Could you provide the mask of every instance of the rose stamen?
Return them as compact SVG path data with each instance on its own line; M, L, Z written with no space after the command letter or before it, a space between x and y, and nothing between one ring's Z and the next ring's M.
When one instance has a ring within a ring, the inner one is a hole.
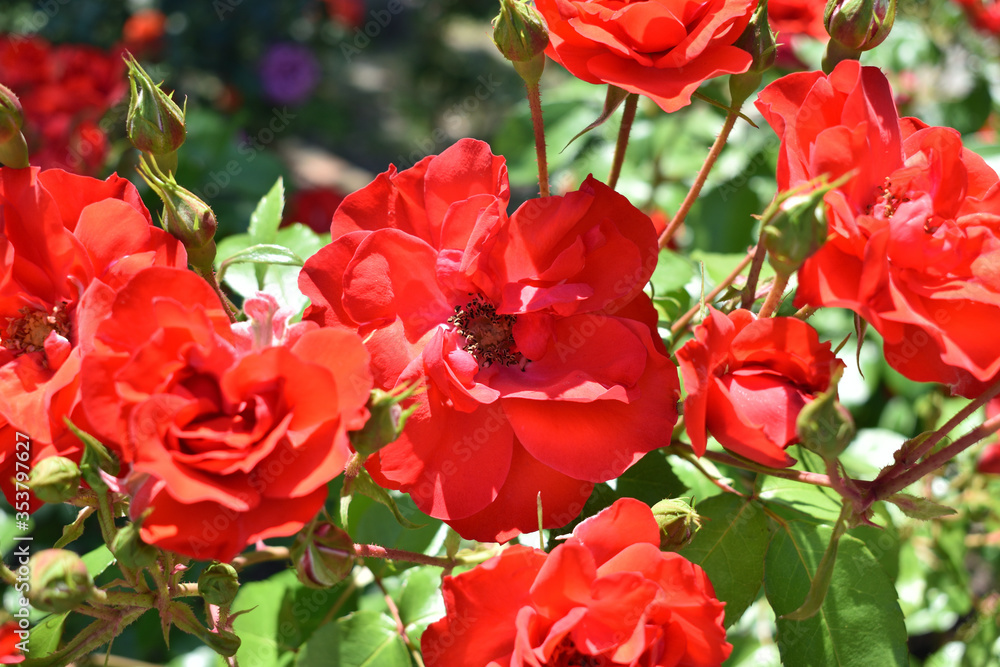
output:
M69 315L66 302L62 302L52 308L51 312L32 308L25 306L18 311L21 315L17 317L9 317L6 328L0 332L0 342L4 348L11 350L17 355L44 350L44 343L50 332L54 331L64 337L69 339L70 329Z
M458 333L466 339L463 349L473 355L482 369L496 363L507 366L521 363L523 357L518 351L511 331L516 320L514 315L498 314L492 304L484 300L482 296L470 294L472 298L466 305L455 307L455 315L448 318L448 322L454 325Z

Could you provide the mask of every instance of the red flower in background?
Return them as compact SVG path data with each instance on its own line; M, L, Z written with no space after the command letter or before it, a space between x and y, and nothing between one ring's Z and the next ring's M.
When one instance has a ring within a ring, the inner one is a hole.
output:
M107 137L99 122L110 108L123 99L127 92L126 67L119 51L106 52L91 46L70 44L53 46L41 38L16 35L2 35L0 39L0 70L2 81L20 98L25 118L23 132L28 143L31 164L45 168L59 168L74 172L93 175L101 170L108 152Z
M162 12L156 9L144 9L134 13L126 20L122 30L122 38L123 46L137 58L154 57L158 56L163 48L167 18Z
M400 439L368 458L370 471L381 484L409 493L422 511L446 521L466 538L500 542L538 527L536 500L541 492L545 527L564 525L580 511L594 483L615 478L647 452L668 442L677 417L678 375L656 332L656 314L643 290L656 262L656 237L649 219L614 191L590 177L576 193L529 201L507 218L509 192L505 162L480 141L464 140L398 174L394 167L345 199L332 220L333 242L308 260L300 276L300 288L312 300L306 319L358 331L368 342L377 387L388 389L422 380L426 385Z
M774 467L784 467L795 462L784 451L797 441L796 420L803 406L829 387L833 370L844 365L833 354L829 343L820 343L817 332L802 320L784 317L758 319L748 310L736 310L726 315L710 307L708 317L695 329L694 336L676 354L688 396L684 402L685 424L694 449L699 456L705 453L708 432L728 450L761 464Z
M334 213L345 198L342 194L330 187L314 187L296 191L290 196L286 209L283 224L301 223L306 225L316 232L321 233L329 233Z
M751 55L732 45L745 29L757 4L756 0L697 0L686 2L679 0L650 0L628 3L611 0L538 0L536 4L546 23L550 40L546 53L578 78L596 84L606 83L650 98L665 111L670 112L687 105L694 90L707 79L727 74L745 72L751 65Z
M970 22L977 28L982 31L996 35L1000 35L1000 4L995 0L955 0L956 3L962 7L968 17Z
M444 577L442 585L447 615L427 628L420 642L426 667L480 666L579 665L666 667L718 667L733 649L725 640L724 604L715 598L713 587L703 570L678 554L660 552L660 531L650 509L638 500L625 498L576 526L571 536L548 553L520 545L509 548L496 557L460 575Z
M1000 191L998 175L978 156L963 147L959 134L950 128L928 127L916 119L898 117L887 80L877 68L860 66L856 61L844 61L828 76L818 72L787 75L762 90L757 105L781 139L777 176L780 191L825 174L832 180L852 172L850 180L825 196L829 229L827 241L799 270L795 305L847 307L862 315L882 336L887 363L912 380L948 384L954 393L969 397L979 395L1000 373L1000 338L982 334L1000 321L1000 285L995 267L1000 260Z
M16 646L21 640L18 634L19 626L16 621L12 620L0 625L0 664L18 664L24 661L25 657Z
M186 254L181 243L154 225L134 186L115 175L104 181L55 170L41 171L34 169L0 169L0 423L5 420L10 428L0 430L0 484L8 498L13 498L14 431L28 435L34 460L57 454L72 457L79 453L79 443L62 422L65 415L84 430L88 426L79 406L80 347L92 332L80 323L80 312L109 302L120 287L137 271L152 265L186 267Z
M244 306L251 323L231 328L224 308L208 284L191 271L155 268L137 274L118 294L105 317L93 323L93 345L83 358L83 404L97 437L116 445L131 466L127 484L132 493L131 511L134 519L151 508L140 529L144 541L199 559L229 561L249 544L267 537L293 535L320 510L327 495L326 484L341 472L350 453L346 430L360 428L367 418L366 403L372 386L367 354L356 334L303 323L286 327L287 316L271 297L250 298Z
M980 455L977 465L977 471L983 473L1000 474L1000 443L995 442L985 446ZM988 419L997 417L1000 413L1000 398L994 398L986 404L986 415Z
M324 0L329 14L330 18L340 23L349 28L356 28L361 26L364 22L366 6L365 0Z
M768 20L771 30L777 34L777 41L786 42L787 38L797 35L806 35L819 39L825 40L829 37L824 24L825 1L819 0L769 0L767 7Z

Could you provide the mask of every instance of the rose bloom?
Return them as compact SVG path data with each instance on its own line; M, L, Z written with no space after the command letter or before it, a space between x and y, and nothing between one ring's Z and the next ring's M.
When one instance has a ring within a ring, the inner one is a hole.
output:
M333 242L307 261L300 276L300 288L313 302L305 317L327 325L355 330L368 342L377 387L384 389L424 384L402 436L368 459L369 469L380 484L409 493L421 510L450 524L467 539L503 542L520 532L538 530L537 499L540 492L546 527L565 525L579 512L595 483L617 477L645 453L668 442L677 417L678 377L656 331L657 316L643 289L656 262L656 238L650 219L609 188L589 177L577 193L528 201L508 218L509 190L505 163L482 142L464 139L439 155L428 157L401 173L391 167L371 184L347 197L332 219Z
M862 67L855 61L844 61L828 76L818 72L788 75L761 91L758 106L781 139L777 174L779 190L786 190L825 173L832 180L851 172L850 180L825 196L828 240L799 270L795 305L844 307L856 311L882 335L887 363L912 380L947 384L956 394L973 398L1000 375L1000 338L982 334L1000 320L1000 282L995 268L1000 258L1000 192L997 174L978 156L963 147L959 133L949 128L928 127L916 119L898 117L888 82L878 68Z
M706 450L706 432L711 434L725 448L755 462L772 467L785 467L795 462L784 450L797 441L796 421L803 406L829 388L832 373L844 364L832 353L830 343L820 343L817 332L803 321L791 317L757 318L752 312L740 309L726 315L710 307L708 317L695 329L694 336L676 354L687 396L684 402L685 424L694 450L700 457Z
M0 664L18 664L24 661L25 657L16 646L21 640L20 636L16 634L19 629L17 621L11 620L0 625Z
M150 266L186 267L186 250L177 240L152 223L150 216L132 183L113 175L105 181L54 170L0 168L0 424L6 421L9 428L0 428L0 484L8 498L13 498L16 432L30 440L32 461L56 454L79 459L79 441L63 424L67 416L80 428L88 427L79 405L80 344L91 334L79 321L80 311L109 299L135 272Z
M36 36L0 35L0 70L4 82L19 98L23 107L25 122L22 130L28 143L31 164L47 168L59 168L78 173L94 175L102 168L109 149L107 138L99 123L105 113L125 96L128 90L125 64L119 51L107 52L92 46L70 44L55 46Z
M746 72L752 62L752 55L732 45L747 27L757 0L647 0L625 4L616 0L537 0L536 5L545 20L551 42L545 52L579 79L596 84L606 83L650 98L665 111L671 112L689 104L691 95L704 80L721 75Z
M329 232L333 216L345 196L331 187L312 187L296 191L290 197L286 207L286 213L282 224L303 223L314 231L321 234Z
M134 13L125 21L122 31L122 43L136 58L153 57L159 57L164 45L167 18L164 13L156 9L142 9Z
M92 311L93 342L83 358L83 403L96 436L123 451L133 520L150 511L141 524L141 536L145 542L203 560L229 561L249 544L266 538L293 535L320 510L327 496L326 484L341 472L350 453L346 430L361 428L368 415L365 405L372 387L367 354L356 334L303 323L287 327L289 312L279 309L273 297L248 298L244 308L250 322L231 326L223 305L207 283L191 271L153 267L136 275L118 294L106 312Z
M429 626L420 641L426 667L508 667L585 665L663 667L707 667L720 665L732 652L723 628L724 604L716 599L712 585L702 569L675 552L660 552L660 531L650 508L636 499L624 498L579 524L567 540L548 553L519 545L460 575L443 577L442 587L447 615Z
M769 0L767 7L768 20L771 30L776 33L778 42L784 42L787 38L797 35L805 35L819 39L829 39L824 23L825 2L821 0Z
M996 35L1000 35L1000 4L995 0L955 0L956 3L962 7L971 23L978 29L984 32Z

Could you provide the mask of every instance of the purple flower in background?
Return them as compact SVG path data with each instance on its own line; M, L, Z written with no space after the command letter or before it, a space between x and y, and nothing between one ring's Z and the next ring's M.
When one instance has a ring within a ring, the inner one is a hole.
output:
M265 96L276 103L295 105L302 104L310 97L321 77L321 71L319 63L308 47L292 43L280 43L272 46L263 56L260 63L261 80Z

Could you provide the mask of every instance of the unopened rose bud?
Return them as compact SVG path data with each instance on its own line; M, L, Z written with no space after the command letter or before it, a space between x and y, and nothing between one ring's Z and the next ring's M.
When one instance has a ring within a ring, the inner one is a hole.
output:
M26 142L21 131L23 124L23 109L17 96L7 87L0 85L0 164L14 168L23 168L28 166L28 152Z
M184 112L173 100L171 96L165 93L152 80L132 56L128 54L126 61L128 65L131 96L126 122L126 132L133 145L141 151L157 156L165 156L173 153L183 144L186 134Z
M683 499L664 499L654 505L651 509L660 529L661 549L665 551L676 551L687 545L701 525L701 518L693 508Z
M225 563L214 563L206 568L198 578L198 592L208 603L216 605L230 605L235 598L239 588L238 572L230 565Z
M355 561L353 541L345 531L330 523L323 523L310 533L299 535L292 547L291 553L298 579L307 586L315 588L327 588L335 585L346 578L353 568Z
M187 251L190 264L201 274L208 275L212 274L216 250L214 238L217 228L217 221L210 207L191 192L178 184L172 174L166 174L153 163L141 158L139 172L164 203L161 223L166 230L183 243Z
M799 413L796 423L797 435L802 446L818 454L826 460L834 459L851 443L856 431L852 416L837 399L837 388L842 370L838 369L831 381L830 388L825 392L817 395L815 399L804 406Z
M767 18L767 1L763 0L754 12L748 25L741 35L733 45L750 54L753 60L748 72L730 75L729 84L733 107L740 105L756 91L762 80L762 74L773 65L776 55L776 45Z
M548 33L541 16L534 6L522 0L502 0L500 13L493 21L494 32L493 36L494 42L499 50L514 66L520 76L529 84L537 84L544 67L544 52L549 43Z
M140 536L141 519L135 522L128 523L118 531L110 547L111 551L123 566L134 569L143 568L151 565L155 562L159 551L153 546L143 542Z
M765 211L762 220L762 232L765 236L764 245L768 252L768 259L775 271L782 275L791 275L826 242L827 229L823 203L825 195L846 181L846 176L833 183L826 183L824 178L818 186L811 182L797 189L780 194L773 204Z
M94 591L94 582L80 556L72 551L61 549L47 549L32 556L28 562L29 580L28 599L34 607L42 611L60 613L74 609L84 602Z
M870 50L883 42L890 32L894 22L896 7L896 0L829 0L825 8L824 23L831 38L848 48L860 51Z
M36 462L31 472L28 485L37 498L45 502L54 503L62 503L74 498L78 493L81 477L81 473L76 463L69 459L59 456L51 456Z
M376 389L372 390L368 405L370 416L362 429L349 432L350 441L355 450L365 458L398 438L402 431L408 418L417 407L404 408L399 404L415 392L417 384L396 393L391 393Z

